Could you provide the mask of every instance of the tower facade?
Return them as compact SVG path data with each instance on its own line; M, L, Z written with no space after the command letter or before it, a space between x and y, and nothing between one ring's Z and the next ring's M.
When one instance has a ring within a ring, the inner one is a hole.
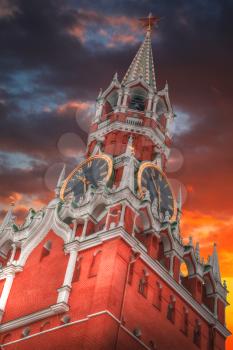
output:
M145 38L121 82L115 74L108 88L99 93L88 140L86 158L66 177L64 167L61 173L55 191L55 197L45 208L38 211L30 210L22 226L16 225L12 206L9 210L0 228L0 256L1 260L0 283L0 342L2 349L16 350L91 349L136 349L178 350L185 349L225 350L225 340L229 333L225 326L226 286L221 281L216 245L211 256L207 262L201 259L198 243L194 248L192 238L187 245L183 243L180 228L182 209L182 191L176 199L165 174L171 141L170 132L174 117L167 84L161 91L157 89L151 42L151 25L156 19L149 15ZM181 265L186 265L187 275L182 272Z

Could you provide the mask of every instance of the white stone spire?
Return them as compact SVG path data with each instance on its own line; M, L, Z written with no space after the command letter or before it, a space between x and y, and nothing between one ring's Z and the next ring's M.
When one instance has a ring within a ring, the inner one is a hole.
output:
M151 24L153 24L153 18L150 13L147 19L148 25L146 35L144 40L134 58L123 79L122 84L125 85L130 82L139 78L142 78L151 88L156 89L155 71L154 68L153 56L151 42Z
M217 246L215 242L214 245L212 256L210 258L210 263L213 269L213 272L215 279L221 283L221 278L219 264L218 256L217 251Z
M0 227L0 230L2 230L6 227L12 224L13 224L15 218L13 214L14 204L15 203L11 203L10 207L9 208L7 213L6 214Z
M59 197L61 188L65 179L65 177L66 165L64 164L59 177L57 183L55 190L55 193L57 197Z

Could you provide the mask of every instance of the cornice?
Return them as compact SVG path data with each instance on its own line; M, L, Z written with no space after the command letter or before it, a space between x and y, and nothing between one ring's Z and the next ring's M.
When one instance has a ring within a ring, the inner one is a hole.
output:
M95 139L115 130L121 130L129 132L134 132L139 134L148 136L149 138L153 140L153 142L157 144L157 143L162 147L163 147L166 154L167 155L169 150L168 149L168 148L165 144L165 136L158 128L154 129L148 127L142 126L133 125L126 123L118 121L108 122L104 121L103 123L99 124L98 128L99 129L89 134L88 144Z
M32 323L48 317L56 315L61 313L66 312L69 310L69 306L67 304L63 303L57 303L45 309L43 309L37 312L24 316L8 322L4 323L0 325L0 333L6 332L17 328L25 326Z

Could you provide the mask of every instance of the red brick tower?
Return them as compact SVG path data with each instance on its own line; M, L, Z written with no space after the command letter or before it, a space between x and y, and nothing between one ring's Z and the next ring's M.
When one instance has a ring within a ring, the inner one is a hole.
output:
M1 348L8 350L64 350L89 349L102 350L149 349L225 350L225 340L229 333L225 326L226 285L221 282L216 246L210 259L206 262L200 258L199 245L194 248L191 238L188 245L183 244L180 232L181 208L181 191L176 202L171 188L164 173L171 143L169 130L174 117L169 98L167 83L164 89L157 91L151 44L151 25L157 20L149 15L147 22L147 30L145 38L121 83L116 74L109 87L99 94L89 137L86 158L65 180L65 167L60 175L55 192L56 196L45 209L36 212L31 209L23 225L17 226L14 221L12 206L0 227L0 251L1 261L0 280ZM181 263L187 266L187 276L181 273Z

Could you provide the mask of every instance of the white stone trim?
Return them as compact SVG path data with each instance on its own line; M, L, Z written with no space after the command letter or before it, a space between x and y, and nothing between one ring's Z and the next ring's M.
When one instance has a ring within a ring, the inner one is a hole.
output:
M39 311L16 319L2 324L0 326L0 333L6 332L14 329L28 325L32 323L43 319L49 317L65 312L69 311L69 307L67 304L63 303L58 303L56 304L51 306L45 309Z
M120 320L115 317L112 313L107 310L104 310L99 312L87 315L85 318L77 320L55 327L24 337L1 345L2 349L13 344L15 344L37 336L51 332L62 328L71 326L75 324L77 324L88 321L89 319L94 317L99 316L106 314L111 317L118 323L119 323L121 328L142 345L145 349L150 350L150 348L148 347L139 339L128 329L120 324ZM0 333L3 332L0 327Z
M89 134L88 145L94 140L105 135L110 132L114 131L115 130L121 131L132 132L147 136L148 137L156 144L159 144L164 150L165 155L168 156L169 152L169 148L164 144L165 140L165 136L158 128L154 129L148 128L150 127L131 125L123 122L115 121L111 123L106 125L104 124L99 124L98 126L98 130L95 131Z
M8 299L15 275L13 274L9 274L6 278L3 289L1 294L0 303L0 322L2 318L5 310L6 304Z

